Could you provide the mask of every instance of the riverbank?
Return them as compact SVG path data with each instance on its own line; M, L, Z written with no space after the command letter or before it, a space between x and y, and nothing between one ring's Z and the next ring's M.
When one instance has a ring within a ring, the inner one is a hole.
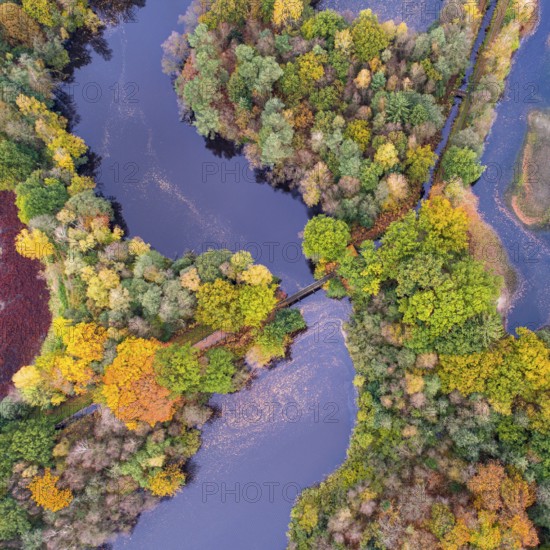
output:
M508 193L510 205L519 220L525 225L535 227L546 227L550 222L550 113L538 111L532 111L528 117L528 128L523 147L518 159L518 174Z
M0 195L0 399L6 396L12 387L11 377L23 366L29 364L39 352L51 322L51 318L48 306L49 295L46 283L41 274L42 268L40 262L21 257L15 250L15 238L24 226L18 219L14 193L2 191Z

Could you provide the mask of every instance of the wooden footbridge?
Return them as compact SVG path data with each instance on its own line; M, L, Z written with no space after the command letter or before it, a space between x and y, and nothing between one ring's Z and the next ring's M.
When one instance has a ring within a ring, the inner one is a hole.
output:
M322 288L326 282L333 278L335 274L334 272L331 272L322 278L307 286L300 290L294 294L280 301L276 306L277 309L288 307L300 301L306 297Z

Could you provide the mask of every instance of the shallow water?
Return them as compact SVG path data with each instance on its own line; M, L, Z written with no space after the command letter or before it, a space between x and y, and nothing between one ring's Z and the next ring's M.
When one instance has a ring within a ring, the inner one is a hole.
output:
M497 117L487 141L482 161L489 168L473 188L479 199L479 209L483 217L497 232L506 249L519 278L519 288L514 297L508 319L508 330L512 331L520 325L535 329L550 323L550 231L534 231L525 227L509 209L504 196L521 164L519 157L527 128L527 116L532 109L549 109L550 102L550 1L541 0L540 23L530 37L525 38L515 56L511 72L508 79L504 98L497 107ZM494 251L488 250L484 252L487 258L495 258Z

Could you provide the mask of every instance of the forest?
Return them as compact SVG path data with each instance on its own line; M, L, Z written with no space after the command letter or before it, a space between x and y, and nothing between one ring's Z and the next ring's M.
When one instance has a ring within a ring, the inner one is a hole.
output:
M116 533L131 530L140 513L165 497L174 495L186 482L186 463L200 447L200 429L214 412L207 406L210 394L236 392L254 375L248 365L260 367L286 355L291 336L306 327L299 311L275 308L282 295L278 281L265 266L256 264L250 252L213 249L198 255L190 252L174 260L163 256L138 237L126 238L111 203L97 192L89 166L89 151L83 140L69 132L69 121L61 114L55 92L62 79L70 77L70 53L76 48L75 37L100 37L104 19L131 16L134 2L88 4L87 0L28 0L0 3L2 101L0 105L0 189L14 193L21 229L7 245L23 259L40 260L50 295L51 327L38 356L12 376L15 389L0 402L0 545L28 549L91 548L103 545ZM212 334L219 334L213 344L196 345Z
M479 161L511 63L512 55L536 18L536 9L513 0L498 2L467 95L435 174L435 186L417 211L413 207L436 162L435 151L453 90L463 73L485 5L463 4L462 17L436 23L426 32L414 34L403 25L380 21L367 9L351 20L331 10L317 11L299 2L232 2L218 0L188 16L188 33L171 37L166 44L166 70L175 75L175 87L188 118L203 136L221 135L241 146L250 163L274 184L289 183L300 192L305 203L323 213L312 218L304 230L303 252L315 265L315 277L336 273L327 285L328 296L351 299L355 310L348 327L348 347L355 366L359 411L345 464L318 486L304 491L293 510L288 536L290 549L383 548L489 549L543 547L550 542L549 426L550 332L519 328L515 336L505 334L500 303L506 292L505 267L495 268L474 252L485 229L472 203L469 188L485 171Z
M444 155L438 160L434 152L487 5L462 2L460 16L434 23L426 32L414 33L403 24L381 22L369 9L352 18L330 10L318 11L302 0L213 0L196 4L186 17L187 33L172 35L165 44L164 70L171 75L186 118L204 138L222 137L241 147L251 165L273 184L293 187L315 214L304 229L303 253L313 263L317 279L334 273L325 290L334 299L350 298L354 310L347 329L347 344L355 366L358 412L345 463L318 486L305 490L293 509L288 533L290 549L392 548L493 549L543 547L550 544L550 331L519 329L516 335L505 334L500 303L509 281L474 253L481 226L468 198L469 188L485 170L479 161L515 50L536 15L517 0L499 0L474 77L474 88L463 105ZM200 430L214 413L207 403L212 393L237 392L254 376L248 365L260 367L285 356L294 335L306 327L298 309L277 309L280 281L246 251L214 250L167 259L138 237L126 238L113 204L98 193L86 143L74 134L56 99L56 89L69 75L78 37L101 37L105 22L128 17L140 2L87 0L24 0L0 2L0 70L4 94L0 102L0 189L13 192L22 228L13 238L13 248L22 258L40 261L50 294L51 327L39 355L13 375L14 390L0 402L0 546L25 549L94 548L105 544L118 532L130 532L140 514L181 489L189 478L188 461L200 448ZM433 169L437 174L430 195L414 208ZM218 338L213 346L198 345L214 333Z
M241 146L252 167L264 170L265 177L274 184L289 184L299 190L306 204L352 224L370 228L381 218L395 218L415 204L436 160L435 150L459 78L465 70L481 14L474 3L464 3L462 17L434 24L428 32L417 34L408 30L405 23L380 22L370 10L363 11L352 21L332 10L316 11L305 2L235 2L215 0L182 37L174 33L166 43L166 70L176 75L175 89L198 132L205 136L219 135ZM471 171L468 184L480 176L476 156L468 147L459 146L447 157L449 173Z

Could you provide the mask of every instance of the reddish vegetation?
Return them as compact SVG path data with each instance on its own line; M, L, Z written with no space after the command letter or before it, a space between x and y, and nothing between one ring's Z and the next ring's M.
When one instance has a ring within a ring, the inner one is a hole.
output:
M23 258L15 251L14 239L23 226L18 218L13 194L8 192L0 192L0 247L2 252L0 256L0 397L5 396L11 386L11 376L22 366L30 362L38 352L49 327L51 319L48 307L48 291L45 283L39 276L41 266L39 262Z
M373 227L369 229L361 226L355 226L352 230L352 241L355 246L359 247L364 240L376 240L380 238L391 224L395 221L402 219L405 214L414 208L419 199L419 193L418 195L412 196L397 209L381 214L377 219Z

